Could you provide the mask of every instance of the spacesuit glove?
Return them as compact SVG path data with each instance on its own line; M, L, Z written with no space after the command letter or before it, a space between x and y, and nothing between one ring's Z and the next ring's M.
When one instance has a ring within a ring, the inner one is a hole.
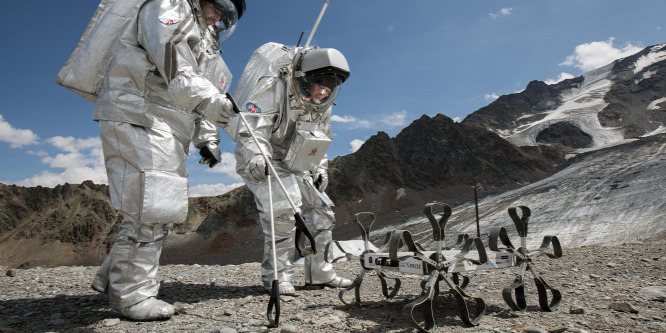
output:
M201 147L199 153L203 157L199 160L199 164L208 164L211 169L221 161L221 154L217 143L213 141L210 141L205 144L207 145Z
M235 115L231 101L224 95L220 94L217 94L212 96L207 100L201 103L199 107L200 112L204 115L205 118L212 122L219 127L223 127L227 126L231 118Z
M260 155L258 155L251 158L246 167L245 174L248 179L254 182L261 182L267 179L266 172L266 163L264 157Z
M314 183L318 190L322 192L324 192L328 185L329 180L328 179L328 175L326 170L324 169L317 169L314 173L313 177Z

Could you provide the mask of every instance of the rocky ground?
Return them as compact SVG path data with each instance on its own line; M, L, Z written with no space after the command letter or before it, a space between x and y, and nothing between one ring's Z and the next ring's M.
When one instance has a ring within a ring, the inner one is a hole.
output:
M402 279L403 287L394 299L386 300L382 297L379 281L373 272L367 272L361 289L363 305L359 308L345 305L338 298L338 291L334 289L306 289L297 285L303 285L303 268L297 265L296 283L298 296L292 297L282 296L279 328L268 328L266 318L268 296L259 285L259 263L249 263L240 265L216 266L190 265L166 265L159 270L162 283L160 298L176 304L178 311L170 320L154 322L134 322L117 317L109 310L106 296L93 291L89 286L97 267L72 267L13 269L2 267L0 279L0 332L171 332L175 331L206 332L408 332L415 331L402 314L403 307L419 293L420 277L391 274ZM527 291L527 311L511 312L501 298L501 290L513 281L517 269L500 269L473 273L467 292L483 297L487 305L486 314L477 327L465 326L458 316L455 300L449 292L441 292L435 305L437 332L666 332L666 241L606 247L594 246L566 249L561 259L539 258L535 264L539 273L554 287L562 292L563 300L553 312L542 312L539 307L534 286L530 279ZM360 270L359 261L335 263L338 273L353 278ZM346 293L348 301L354 295Z

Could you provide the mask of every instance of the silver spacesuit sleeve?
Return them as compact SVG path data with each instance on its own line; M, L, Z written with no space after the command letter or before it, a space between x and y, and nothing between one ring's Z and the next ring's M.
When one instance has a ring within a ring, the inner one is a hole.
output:
M214 142L219 144L220 140L220 136L216 126L212 123L204 118L199 118L195 124L195 131L192 140L193 145L199 150L209 142Z
M204 47L199 32L200 28L187 1L147 1L139 13L138 28L138 41L144 48L168 86L168 90L172 96L176 107L186 112L193 112L197 106L207 99L220 92L210 81L196 72L199 64L191 47Z
M271 158L273 154L273 148L270 140L275 123L279 117L279 112L282 101L276 98L275 90L283 89L283 85L279 84L264 84L276 78L267 78L260 79L259 87L270 87L267 89L261 89L250 94L249 101L261 106L260 112L256 113L245 112L245 110L241 110L244 114L247 121L258 140L262 150ZM237 171L240 175L244 175L247 164L253 157L261 154L261 151L252 138L248 128L243 124L239 124L239 127L235 152L237 164Z
M274 122L277 117L277 114L246 114L246 119L253 131L260 145L263 152L267 154L269 158L272 157L273 151L272 146L269 142ZM241 125L235 150L235 154L237 162L237 171L240 175L244 175L247 164L254 156L261 155L261 151L252 138L248 129L243 125Z

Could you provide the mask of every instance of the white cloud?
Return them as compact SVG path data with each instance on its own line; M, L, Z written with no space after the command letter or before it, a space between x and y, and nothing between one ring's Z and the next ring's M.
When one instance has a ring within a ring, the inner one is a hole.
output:
M37 144L40 138L30 130L20 129L15 129L12 125L5 121L2 115L0 113L0 141L9 143L11 148L20 148L25 145L30 145Z
M337 115L332 115L331 118L331 122L349 123L357 121L357 120L355 117L351 116L346 116L342 117Z
M406 118L407 114L404 110L402 111L393 113L386 116L380 119L381 123L388 126L389 128L394 127L400 127L406 125Z
M104 164L101 144L101 140L97 137L82 139L78 139L71 137L64 137L58 136L45 140L45 143L49 144L59 150L65 152L53 155L40 151L32 154L39 155L44 155L42 162L52 168L65 170L59 173L50 171L44 171L32 177L21 180L15 183L18 185L31 187L40 185L47 187L51 187L61 184L68 183L77 184L87 180L91 180L95 183L100 184L107 184L107 179Z
M355 139L350 142L351 149L350 147L350 152L355 152L363 145L365 141L357 139Z
M240 180L241 178L236 171L236 165L235 154L228 152L221 152L221 159L220 163L211 169L211 168L206 169L206 172L227 174L227 175L234 179Z
M544 82L547 84L555 84L560 82L564 80L574 78L574 75L573 75L569 73L563 72L559 74L559 76L555 79L549 79Z
M245 184L243 183L236 183L228 185L220 183L218 184L205 184L193 186L189 188L189 197L214 196L216 196L224 194Z
M452 120L456 123L459 123L461 119L458 115L456 118L455 116Z
M345 127L352 129L359 128L369 128L373 127L373 125L370 121L357 119L356 117L350 116L346 116L342 117L337 115L332 115L331 118L331 122L336 122L340 123L349 124Z
M331 115L331 122L335 122L339 123L346 124L344 127L348 129L369 128L377 127L381 124L382 128L390 128L402 126L406 125L406 120L407 114L405 110L396 112L386 115L384 115L375 121L364 120L351 116L345 116Z
M27 154L35 156L46 156L49 154L42 150L29 150L25 152L27 153Z
M510 15L513 8L502 8L498 11L499 12L487 14L489 15L491 19L495 19L501 16L506 16Z
M604 66L620 58L626 57L642 50L642 48L629 43L625 46L621 48L615 48L613 45L614 37L610 37L608 41L595 42L587 43L576 46L574 53L566 58L560 65L571 66L578 68L585 72Z
M494 93L489 94L485 94L484 97L485 101L490 102L491 102L499 98L499 97L500 96L493 92Z

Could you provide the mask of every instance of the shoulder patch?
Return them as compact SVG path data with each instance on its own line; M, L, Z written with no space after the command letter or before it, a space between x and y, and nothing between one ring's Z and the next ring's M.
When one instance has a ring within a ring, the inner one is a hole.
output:
M172 25L176 24L180 22L180 19L174 18L164 17L160 17L159 20L162 24L167 25Z
M252 103L247 103L246 106L247 110L252 113L261 113L261 109L256 105Z

